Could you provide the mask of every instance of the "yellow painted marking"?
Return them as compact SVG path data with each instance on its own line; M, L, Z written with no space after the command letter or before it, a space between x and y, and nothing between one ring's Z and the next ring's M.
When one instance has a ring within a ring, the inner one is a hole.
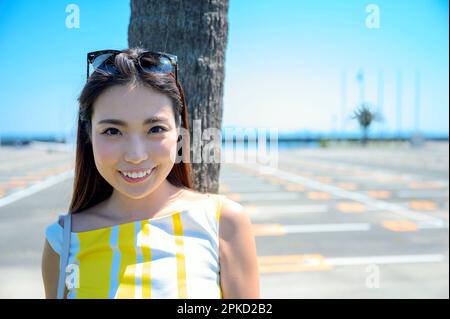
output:
M35 173L37 174L30 175L28 176L32 176L34 180L43 180L45 177L45 175L40 173Z
M342 173L348 172L348 169L343 167L339 167L335 168L335 171L341 173Z
M305 190L305 186L301 184L291 183L289 183L285 186L286 190L294 192L301 192Z
M383 221L383 227L396 232L406 232L417 231L418 228L416 223L410 221L404 220L385 220L387 221Z
M313 173L305 171L301 172L296 172L296 174L298 174L302 176L308 176L310 177L314 175Z
M220 184L219 189L219 193L225 192L229 192L230 191L230 187L226 184Z
M264 256L258 257L259 271L261 273L284 272L291 272L314 271L320 271L333 269L331 265L327 264L324 257L318 254L312 254L310 255L295 255L273 256Z
M436 208L437 208L435 203L431 201L411 201L409 204L409 205L412 209L419 210L428 210L426 211L436 210Z
M36 177L32 175L27 175L25 176L24 177L23 175L22 180L27 181L34 181Z
M234 201L240 201L241 199L241 198L240 194L236 193L231 193L227 195L229 199L233 200Z
M15 186L9 185L9 183L5 184L4 183L3 188L4 190L8 190L16 188Z
M249 169L245 167L241 166L235 166L237 170L250 175L256 175L254 171L252 170L254 169Z
M391 197L391 192L383 190L371 190L367 191L367 193L368 195L374 198L381 199L386 199Z
M336 184L337 187L347 190L356 190L357 188L357 184L352 182L341 182Z
M286 181L283 179L277 177L271 176L270 175L267 179L271 184L275 185L279 185L286 184Z
M419 182L415 181L410 183L409 184L408 186L413 189L430 189L443 188L443 186L436 182Z
M357 202L341 202L336 205L336 209L342 212L347 213L363 213L366 209L365 210L365 205L362 204Z
M22 187L22 188L26 186L28 183L28 182L21 180L14 180L16 181L12 181L8 183L9 186L14 187Z
M375 175L372 171L358 170L360 171L354 171L350 174L355 175L361 177L367 177Z
M331 195L329 193L325 192L308 192L307 196L309 199L316 200L327 200L331 199Z
M254 236L282 236L286 234L286 232L284 229L283 225L279 224L253 224L253 232Z
M256 206L251 205L247 205L243 208L245 208L246 213L251 214L256 214L258 211L256 207Z
M386 181L394 183L401 183L405 181L405 178L400 176L396 176L398 177L392 177L386 180Z
M320 177L316 177L315 180L323 183L328 184L332 183L333 179L331 177L325 176L318 176Z

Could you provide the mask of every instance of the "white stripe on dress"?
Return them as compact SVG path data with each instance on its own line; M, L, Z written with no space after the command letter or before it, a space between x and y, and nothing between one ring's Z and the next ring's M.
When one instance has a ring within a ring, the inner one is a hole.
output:
M110 287L108 295L108 298L111 299L115 298L118 288L119 271L121 255L118 245L118 241L119 227L118 225L112 227L111 232L110 242L110 246L113 252L112 264L111 268L110 279Z

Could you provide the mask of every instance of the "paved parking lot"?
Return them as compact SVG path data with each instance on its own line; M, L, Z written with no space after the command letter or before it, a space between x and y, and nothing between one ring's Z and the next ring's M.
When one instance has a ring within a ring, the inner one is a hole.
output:
M392 148L356 148L336 147L324 149L298 149L280 150L277 168L269 174L261 174L258 165L249 163L233 164L222 164L220 192L244 205L251 217L256 238L261 280L261 296L265 298L449 298L448 230L449 224L448 143L429 143L425 148L416 149L397 145ZM68 209L73 181L73 156L66 152L47 153L43 150L25 148L20 149L1 147L0 152L0 280L0 298L43 298L44 294L41 279L40 266L45 227Z
M337 148L327 149L301 149L280 151L277 169L271 174L261 175L257 164L223 165L221 173L221 191L246 206L254 224L261 276L262 298L448 298L448 250L449 200L448 177L448 144L431 144L422 149L411 149L407 145L383 149L370 148L366 149Z

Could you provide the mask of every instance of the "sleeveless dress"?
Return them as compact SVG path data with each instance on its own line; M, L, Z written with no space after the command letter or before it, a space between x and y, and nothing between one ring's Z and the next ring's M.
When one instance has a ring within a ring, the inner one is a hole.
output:
M165 216L136 221L82 232L72 232L68 263L66 270L66 286L68 290L67 299L93 298L97 299L142 298L221 299L219 252L219 231L220 211L224 195L208 194L207 198L196 201L184 209ZM61 255L63 229L57 221L47 227L45 233L47 240L55 252Z

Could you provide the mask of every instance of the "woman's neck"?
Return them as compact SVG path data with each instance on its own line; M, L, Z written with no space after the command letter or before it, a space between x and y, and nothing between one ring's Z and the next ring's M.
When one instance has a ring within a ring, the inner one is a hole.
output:
M184 192L184 190L173 185L165 179L159 187L147 196L139 199L132 198L114 189L112 195L106 200L105 207L112 218L119 220L130 220L151 218L158 212L163 210L176 200L179 199Z

